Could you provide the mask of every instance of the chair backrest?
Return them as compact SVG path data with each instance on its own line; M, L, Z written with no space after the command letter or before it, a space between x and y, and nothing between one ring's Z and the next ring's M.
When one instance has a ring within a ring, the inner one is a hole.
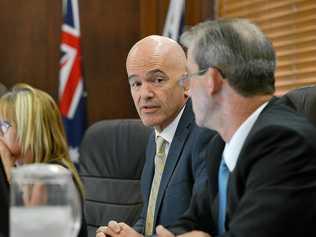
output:
M311 86L307 87L304 87L292 90L283 96L282 96L280 100L284 103L291 107L296 111L302 113L316 126L316 86Z
M133 226L139 215L142 207L142 198L140 188L140 179L145 160L145 153L148 137L151 129L144 126L140 120L132 119L126 119L124 120L107 120L98 122L90 127L87 131L80 147L80 175L84 184L86 193L85 198L85 213L89 237L95 237L96 228L101 225L105 225L111 220L123 221Z

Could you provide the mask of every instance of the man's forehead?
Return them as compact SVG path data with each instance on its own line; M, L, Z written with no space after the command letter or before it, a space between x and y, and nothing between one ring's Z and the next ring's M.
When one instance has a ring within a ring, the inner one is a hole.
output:
M166 75L170 77L176 73L185 73L185 66L186 62L182 60L176 60L177 58L169 54L165 54L161 52L157 52L145 55L133 54L129 55L126 65L127 72L128 76L144 78L157 74L162 74Z
M150 56L148 55L140 55L133 57L129 57L129 58L126 65L127 73L130 74L143 74L157 70L160 70L166 72L168 67L170 67L167 65L171 63L163 56L159 54L151 54Z

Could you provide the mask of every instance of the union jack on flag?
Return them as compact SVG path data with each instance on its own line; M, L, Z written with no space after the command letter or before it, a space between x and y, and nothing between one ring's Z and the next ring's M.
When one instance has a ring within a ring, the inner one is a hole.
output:
M78 162L78 148L82 139L86 123L85 114L85 104L84 87L82 73L80 42L80 32L79 15L78 0L67 0L66 11L64 17L64 22L62 26L61 45L60 73L59 80L59 104L66 132L68 142L70 149L70 154L71 158L74 162Z

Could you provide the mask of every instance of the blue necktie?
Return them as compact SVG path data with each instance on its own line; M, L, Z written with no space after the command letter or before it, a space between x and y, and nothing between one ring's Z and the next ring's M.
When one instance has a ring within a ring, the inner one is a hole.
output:
M224 233L225 231L225 218L227 199L227 187L229 175L229 171L227 166L223 158L222 159L218 174L218 196L219 200L218 215L218 234L220 235Z

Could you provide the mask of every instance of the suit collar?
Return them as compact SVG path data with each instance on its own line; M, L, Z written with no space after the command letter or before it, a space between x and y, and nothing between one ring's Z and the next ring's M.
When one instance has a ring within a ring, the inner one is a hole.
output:
M270 108L275 105L279 98L277 97L272 97L268 103L262 111L253 125L251 130L250 130L248 135L244 143L245 145L254 133L255 134L258 129L260 129L263 122L262 121L265 117L268 112L269 114ZM241 150L240 154L242 152ZM243 147L245 147L244 145Z
M267 104L269 102L265 102L254 111L240 126L233 135L229 142L226 143L223 153L223 157L226 163L231 173L235 167L242 147L245 141L255 122L260 114Z
M265 123L265 120L267 115L271 109L277 102L279 98L277 97L272 97L268 103L263 109L253 125L246 138L241 148L236 166L237 166L239 162L243 162L243 161L239 159L239 157L244 156L243 154L247 146L247 145L252 139L253 134L256 134L258 130L260 130Z

